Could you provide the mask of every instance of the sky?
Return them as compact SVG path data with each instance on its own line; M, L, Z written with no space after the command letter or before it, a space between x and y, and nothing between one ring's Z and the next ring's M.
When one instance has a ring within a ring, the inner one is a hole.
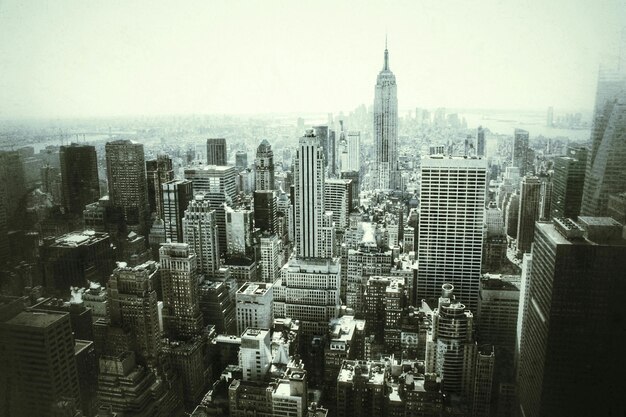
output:
M245 114L349 111L361 104L372 104L376 77L383 64L383 53L387 34L391 69L397 77L399 109L429 108L502 109L592 109L599 63L614 52L619 44L619 31L626 21L626 0L492 0L284 1L188 0L180 1L0 0L0 118L46 118L181 114Z

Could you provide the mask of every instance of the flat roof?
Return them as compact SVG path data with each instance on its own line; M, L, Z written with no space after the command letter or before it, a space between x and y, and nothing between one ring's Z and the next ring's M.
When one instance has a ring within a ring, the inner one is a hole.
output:
M60 320L61 320L69 313L48 311L44 312L34 311L22 311L14 317L6 321L6 324L14 326L21 326L35 328L46 328Z

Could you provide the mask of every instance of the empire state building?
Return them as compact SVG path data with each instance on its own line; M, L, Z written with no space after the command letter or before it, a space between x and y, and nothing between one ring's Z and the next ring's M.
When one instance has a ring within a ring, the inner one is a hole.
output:
M374 134L376 149L376 165L378 184L379 189L395 189L400 187L400 178L398 170L398 156L397 151L398 129L398 109L396 80L394 75L389 68L389 55L386 47L384 54L384 64L383 69L379 72L375 89L374 108Z

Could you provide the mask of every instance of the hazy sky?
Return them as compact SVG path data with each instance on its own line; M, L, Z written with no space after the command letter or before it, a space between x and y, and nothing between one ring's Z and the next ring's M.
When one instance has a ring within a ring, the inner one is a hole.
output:
M307 2L266 0L252 1L180 0L174 1L0 0L0 118L202 113L327 112L352 109L362 103L372 104L377 73L382 68L385 33L389 36L390 66L397 79L400 110L420 107L535 109L592 109L599 59L618 45L618 31L626 20L626 0L505 0L315 1Z

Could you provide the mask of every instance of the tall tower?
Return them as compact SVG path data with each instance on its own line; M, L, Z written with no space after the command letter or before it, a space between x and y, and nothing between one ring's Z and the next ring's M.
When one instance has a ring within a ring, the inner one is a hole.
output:
M440 156L423 157L421 164L421 209L419 219L418 259L419 263L417 290L418 299L436 298L443 284L448 283L454 285L456 294L472 311L476 311L479 293L483 240L483 229L487 176L487 161L483 159L456 157L444 157Z
M215 218L215 211L211 209L209 202L205 200L203 195L196 195L194 200L190 202L182 221L183 227L183 241L188 244L197 257L198 267L199 272L210 278L220 267L218 231Z
M100 198L100 194L96 151L94 146L73 143L69 146L61 146L59 154L60 158L62 193L63 205L70 213L82 215L85 205L96 201Z
M162 184L162 203L163 217L165 228L165 237L173 242L182 242L183 238L183 230L182 219L189 204L193 197L193 189L191 180L173 180Z
M324 152L319 140L315 135L312 129L308 129L304 136L300 139L294 163L295 201L295 249L298 256L304 258L310 258L327 257L321 253L320 242L322 234L324 207Z
M535 242L532 252L532 264L520 316L521 327L518 387L521 414L528 417L545 416L560 416L623 415L625 410L623 396L626 384L623 377L625 363L622 340L626 315L622 307L626 284L622 274L626 267L626 242L622 237L622 225L612 219L581 216L577 224L568 219L554 219L552 223L542 222L536 223Z
M129 140L116 140L105 144L108 180L109 196L111 205L121 210L126 226L143 234L147 234L149 215L149 211L147 192L146 171L143 144L133 142Z
M554 159L554 166L553 183L551 207L551 217L556 217L577 218L580 212L588 152L586 148L568 148L566 156L558 157Z
M191 250L188 244L182 243L166 243L161 246L160 252L161 276L163 292L163 324L165 336L170 339L181 340L188 340L201 333L202 327L202 317L199 307L197 264L197 256Z
M227 165L227 159L226 138L208 138L207 141L207 165L214 165L223 166Z
M148 198L151 212L157 212L157 219L163 219L163 205L161 189L163 184L174 179L174 172L171 158L164 154L158 155L156 160L152 160L146 161L146 167L148 186Z
M515 129L514 134L512 161L514 167L518 167L521 175L523 176L533 172L531 156L532 154L529 147L529 132L522 129Z
M398 109L396 80L394 75L389 68L389 62L387 46L385 46L383 69L379 72L375 88L374 109L374 120L373 127L376 150L376 165L378 172L378 180L379 188L384 189L395 189L399 186L398 175L398 156L397 151L398 129Z
M517 248L519 252L524 253L530 252L532 243L534 239L535 222L539 219L539 214L541 190L541 182L537 177L531 176L527 176L522 179L519 205L517 233Z
M476 155L479 157L484 157L485 155L485 129L481 126L479 126L477 130L476 143Z

